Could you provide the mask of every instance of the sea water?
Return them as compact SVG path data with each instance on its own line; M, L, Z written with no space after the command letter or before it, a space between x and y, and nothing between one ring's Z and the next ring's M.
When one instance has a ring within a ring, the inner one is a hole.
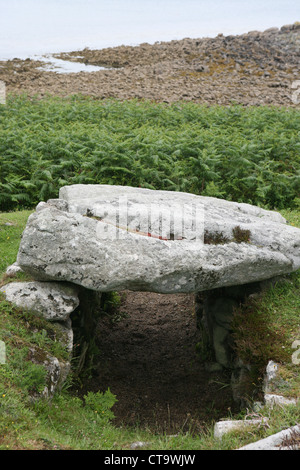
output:
M81 50L87 47L94 49L123 45L136 45L144 42L153 43L157 41L166 41L188 37L192 38L213 37L220 33L225 35L246 33L251 30L260 30L292 23L300 19L300 0L226 0L48 0L0 0L0 60L31 57L39 55Z

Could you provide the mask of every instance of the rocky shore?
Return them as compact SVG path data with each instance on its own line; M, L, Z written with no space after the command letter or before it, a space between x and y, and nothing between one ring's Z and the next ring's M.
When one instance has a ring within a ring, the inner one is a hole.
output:
M97 72L64 74L40 70L41 63L28 59L24 61L17 59L0 63L0 79L6 82L8 93L35 95L42 97L48 94L63 96L78 94L88 95L101 99L113 97L123 100L134 98L170 103L182 100L210 105L214 104L225 105L236 103L246 105L300 106L292 100L292 83L300 79L300 22L280 28L272 28L263 32L255 31L235 36L225 36L221 34L214 38L186 39L135 46L122 46L100 50L85 50L59 54L55 56L67 60L108 67Z

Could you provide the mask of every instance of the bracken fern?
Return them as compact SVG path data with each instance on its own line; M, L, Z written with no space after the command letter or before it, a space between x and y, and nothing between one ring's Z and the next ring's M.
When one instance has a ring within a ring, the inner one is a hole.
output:
M158 104L133 100L124 102L113 100L98 101L76 96L68 99L50 98L42 100L11 96L0 110L0 210L32 207L41 200L57 197L61 185L94 183L127 185L157 189L182 191L249 203L272 209L296 208L300 192L300 127L299 110L280 108L207 107L192 103Z

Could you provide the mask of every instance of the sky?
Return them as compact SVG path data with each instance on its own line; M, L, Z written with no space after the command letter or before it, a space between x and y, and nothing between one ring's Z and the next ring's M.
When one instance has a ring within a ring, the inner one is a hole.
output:
M0 0L0 59L19 57L24 58L39 54L80 50L86 47L97 49L124 44L135 45L145 42L165 41L187 37L194 38L209 36L213 37L220 33L227 34L241 34L253 30L262 30L275 26L280 27L285 24L291 24L300 19L300 0L223 0L214 0L213 2L205 0L9 0Z

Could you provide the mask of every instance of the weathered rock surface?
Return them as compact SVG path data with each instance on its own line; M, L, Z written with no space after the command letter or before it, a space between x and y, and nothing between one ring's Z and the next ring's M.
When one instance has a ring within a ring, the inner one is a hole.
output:
M45 368L46 372L46 384L43 390L39 393L33 394L32 397L33 399L43 397L48 399L53 397L54 393L59 390L60 390L63 384L66 380L69 373L71 369L71 365L69 361L62 360L58 360L58 358L53 356L38 348L31 347L29 350L29 357L32 362L36 364L41 365Z
M223 435L236 430L241 430L242 432L245 428L258 427L263 425L268 422L268 418L256 418L258 419L240 420L234 420L220 421L215 424L214 429L214 437L220 439L221 439Z
M59 283L32 281L34 282L14 282L7 284L0 289L5 295L8 301L20 307L25 308L41 315L48 321L66 321L79 304L78 292L76 286L72 286Z
M252 283L240 286L236 286L218 289L213 289L209 291L198 293L196 296L196 308L197 326L201 329L203 338L206 344L211 344L214 352L214 359L218 365L225 367L232 367L234 358L233 350L232 329L232 322L234 315L234 310L238 308L245 300L250 295L257 292L260 292L262 288L261 283ZM217 364L213 363L208 366L215 368ZM235 384L233 384L233 390L236 390ZM239 367L235 366L236 369L240 369ZM234 391L233 396L237 395ZM239 375L240 370L236 373Z
M17 262L21 268L39 280L68 281L96 291L131 290L149 291L165 293L193 292L259 281L294 271L300 267L300 229L287 225L280 214L246 204L241 204L213 198L183 193L104 185L76 185L61 188L59 199L40 204L35 213L30 216L21 241ZM247 240L241 243L233 237L233 229L240 227L242 235L248 234ZM222 244L215 244L215 235L222 233Z

